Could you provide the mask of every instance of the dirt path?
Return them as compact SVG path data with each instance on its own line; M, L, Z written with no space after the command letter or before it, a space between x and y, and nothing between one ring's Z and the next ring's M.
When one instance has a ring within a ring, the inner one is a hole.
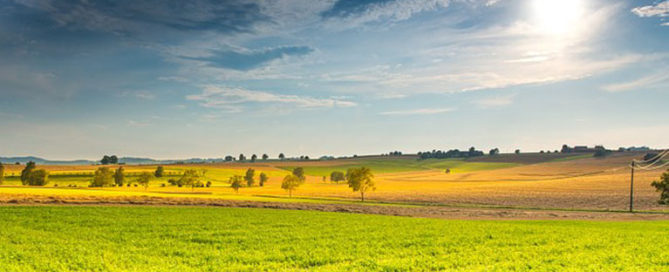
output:
M351 204L288 203L278 202L237 201L216 199L186 198L174 198L139 196L100 197L94 196L46 196L24 195L0 195L0 205L153 205L208 206L265 208L299 210L308 210L332 212L339 212L386 215L433 218L452 219L499 220L592 220L615 221L640 220L669 220L669 213L635 213L613 212L569 211L547 210L531 210L496 208L469 208L430 206L365 205Z

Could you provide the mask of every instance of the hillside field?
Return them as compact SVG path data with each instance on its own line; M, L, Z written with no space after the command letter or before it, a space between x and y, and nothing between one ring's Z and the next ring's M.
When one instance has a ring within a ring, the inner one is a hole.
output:
M660 271L669 267L669 238L666 234L669 221L641 222L512 221L465 221L284 210L192 207L115 207L3 206L0 210L0 271L413 271L449 270L454 271Z
M19 186L18 175L23 165L7 165L7 180L0 188L0 198L10 201L36 195L57 197L64 195L69 197L142 196L173 198L189 197L256 200L261 201L297 201L308 197L312 201L337 201L354 202L360 196L343 183L335 184L327 179L331 171L345 171L348 167L367 166L375 173L376 190L368 194L368 199L373 202L408 203L427 205L453 205L550 209L625 210L629 204L629 169L627 165L631 159L641 157L642 153L615 153L603 159L580 154L507 154L470 159L418 160L414 157L378 157L321 161L260 161L253 163L233 163L166 165L166 176L152 181L148 190L141 187L123 187L87 188L93 172L98 166L91 165L69 166L37 165L51 172L50 183L44 187ZM650 182L657 179L664 169L652 171L638 171L635 175L635 207L639 210L669 211L668 207L657 204L659 194L650 186ZM213 182L211 188L180 188L168 185L168 179L177 179L185 169L206 169L207 174L204 180ZM248 168L254 168L256 177L262 172L271 177L264 187L242 187L237 194L229 187L228 178L233 175L243 175ZM280 188L281 179L296 167L304 167L308 181L295 192L296 198L288 199L285 191ZM155 170L155 165L125 165L128 181L133 182L138 172ZM445 173L445 169L451 169L450 174Z

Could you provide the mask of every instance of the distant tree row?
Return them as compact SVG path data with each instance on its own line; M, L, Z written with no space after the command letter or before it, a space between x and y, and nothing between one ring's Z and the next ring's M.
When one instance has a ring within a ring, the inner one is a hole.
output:
M423 152L418 152L417 156L418 155L420 159L429 159L433 158L437 159L456 158L463 158L483 156L485 152L477 150L472 146L468 151L461 151L457 149L448 150L448 151L435 150Z
M118 164L118 157L115 155L107 156L109 155L104 155L100 162L103 165L114 164Z

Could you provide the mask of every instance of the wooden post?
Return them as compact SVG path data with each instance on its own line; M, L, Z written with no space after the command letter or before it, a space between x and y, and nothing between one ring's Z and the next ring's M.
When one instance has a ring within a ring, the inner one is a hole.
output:
M630 199L629 208L629 212L633 212L633 208L634 198L633 194L634 192L634 173L635 163L636 162L632 161L631 166L631 173L630 192Z

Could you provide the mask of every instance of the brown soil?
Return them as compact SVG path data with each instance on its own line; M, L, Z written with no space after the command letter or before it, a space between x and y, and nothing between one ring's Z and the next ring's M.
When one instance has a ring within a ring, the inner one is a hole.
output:
M0 195L0 205L151 205L166 205L236 207L265 208L299 210L309 210L331 212L340 212L433 218L450 219L499 220L596 220L615 221L638 220L669 220L669 213L635 213L613 212L574 211L546 210L532 210L497 208L471 208L432 206L412 206L337 204L295 203L262 202L248 201L236 201L216 199L186 198L173 198L140 196L105 197L89 196L47 196L25 195Z

